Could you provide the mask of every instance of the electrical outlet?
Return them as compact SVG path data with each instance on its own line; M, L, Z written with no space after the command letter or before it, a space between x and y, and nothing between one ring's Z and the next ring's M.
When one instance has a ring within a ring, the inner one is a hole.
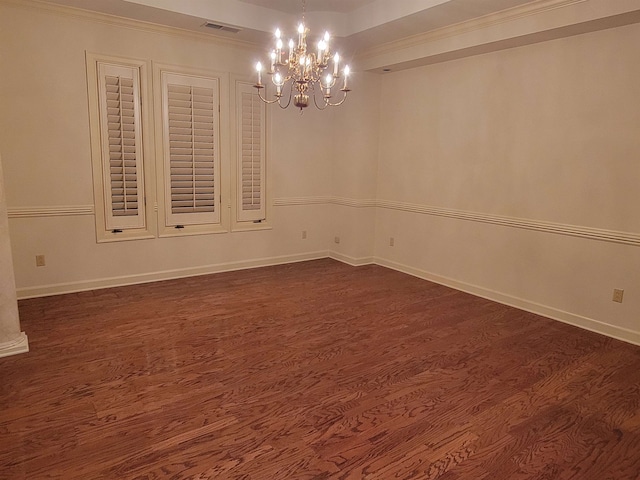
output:
M45 255L36 255L36 266L40 267L45 266Z
M308 231L304 230L302 232L302 239L307 239L307 232Z
M334 238L334 242L337 244L341 243L340 242L340 238L341 237L337 236Z
M620 289L615 289L614 288L612 301L614 302L621 303L623 302L623 298L624 290Z
M389 242L389 246L393 247L395 243L394 238L395 237L390 237Z

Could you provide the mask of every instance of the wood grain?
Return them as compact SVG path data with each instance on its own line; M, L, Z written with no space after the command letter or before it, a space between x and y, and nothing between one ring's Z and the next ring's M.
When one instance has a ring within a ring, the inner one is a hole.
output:
M31 353L0 359L0 479L33 479L486 479L631 480L640 478L640 348L376 266L353 268L328 259L310 262L30 300L19 302L22 326L29 336Z

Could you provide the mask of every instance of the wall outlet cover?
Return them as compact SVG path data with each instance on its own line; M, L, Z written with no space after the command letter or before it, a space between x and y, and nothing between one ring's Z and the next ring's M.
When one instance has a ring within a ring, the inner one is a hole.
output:
M624 290L620 289L614 289L613 293L613 297L612 299L613 301L618 303L622 303L623 299Z

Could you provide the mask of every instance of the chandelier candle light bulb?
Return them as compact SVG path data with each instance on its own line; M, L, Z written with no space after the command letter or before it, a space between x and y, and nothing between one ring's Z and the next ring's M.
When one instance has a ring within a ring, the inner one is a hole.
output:
M258 77L257 78L257 85L262 85L261 80L262 64L259 62L257 62L256 67Z
M270 51L269 66L267 73L271 80L262 84L262 72L263 66L259 61L256 65L257 81L255 85L259 98L267 104L277 103L283 109L288 107L293 99L293 104L301 110L307 107L312 99L316 107L322 110L329 106L337 106L343 104L349 91L347 79L350 73L349 67L346 65L341 69L341 58L338 53L332 54L329 43L331 36L327 30L315 43L307 44L307 36L309 32L304 23L304 14L303 21L297 26L298 38L297 47L293 38L288 41L288 56L282 57L284 46L281 29L276 29L274 33L275 47ZM339 101L331 103L332 89L341 77L341 71L344 77L341 91L343 96ZM269 83L275 87L275 93L269 100ZM328 65L333 57L333 73ZM317 54L314 48L308 49L312 44L317 46Z
M274 73L275 69L276 57L276 52L274 51L272 51L270 55L271 60L270 71L268 72L273 73Z

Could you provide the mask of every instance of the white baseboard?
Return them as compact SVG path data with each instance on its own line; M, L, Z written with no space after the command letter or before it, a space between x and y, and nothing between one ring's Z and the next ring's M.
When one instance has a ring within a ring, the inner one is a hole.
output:
M373 263L436 283L480 297L555 320L636 345L640 345L640 332L627 329L604 323L600 321L561 310L541 304L488 289L431 273L426 271L388 260L376 256Z
M106 278L75 282L62 283L17 289L17 296L19 300L38 297L42 297L107 288L182 278L231 271L320 259L328 256L326 251L307 253L264 258L179 269L140 274Z
M18 338L11 342L0 344L0 358L29 352L28 338L24 332L21 332Z
M375 263L373 257L363 257L357 258L342 254L331 250L328 254L329 258L345 263L352 266L361 266Z
M355 267L371 264L376 264L477 296L591 331L636 345L640 345L640 332L626 329L527 300L456 280L378 257L353 257L332 251L320 251L302 254L273 257L195 267L119 277L106 278L81 282L65 283L17 289L18 299L40 297L137 284L230 271L319 259L328 257ZM0 357L29 351L26 334L21 344L5 349L0 344Z

